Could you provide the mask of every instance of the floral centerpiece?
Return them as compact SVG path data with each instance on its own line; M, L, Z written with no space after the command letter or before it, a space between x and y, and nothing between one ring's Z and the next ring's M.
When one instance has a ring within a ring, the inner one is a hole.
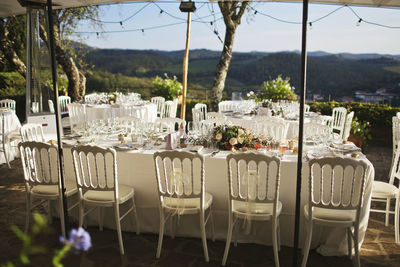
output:
M221 125L215 127L212 133L212 141L216 144L219 149L228 150L239 150L245 151L249 149L257 149L262 148L261 141L250 132L250 131L239 126L231 126Z
M151 90L152 95L161 96L165 98L167 100L172 100L176 98L180 95L182 94L182 90L183 90L182 84L178 81L176 76L173 76L172 80L166 73L165 73L164 74L165 78L162 78L158 76L153 80L153 87Z

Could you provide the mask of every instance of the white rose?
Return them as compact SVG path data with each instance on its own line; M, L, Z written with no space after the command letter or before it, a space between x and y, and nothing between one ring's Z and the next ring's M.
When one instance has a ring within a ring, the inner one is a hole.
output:
M241 145L243 143L244 139L242 137L238 136L237 139L237 140Z
M229 141L229 143L233 146L237 144L237 139L235 138L231 138Z
M238 136L240 136L244 134L244 131L242 129L238 129Z
M222 134L221 133L217 133L215 137L216 140L219 141L222 139Z

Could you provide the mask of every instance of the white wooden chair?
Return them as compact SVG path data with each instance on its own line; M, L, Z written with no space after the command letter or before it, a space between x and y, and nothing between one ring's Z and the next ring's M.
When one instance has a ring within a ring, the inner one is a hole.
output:
M58 98L60 109L60 113L61 115L68 114L68 105L71 104L71 98L68 96L59 96Z
M223 101L218 103L218 112L220 113L234 111L235 109L235 105L231 102L233 101Z
M162 117L163 111L165 100L165 98L160 96L156 96L151 98L151 102L156 104L157 106L157 115L160 117Z
M9 112L11 111L4 110L0 110L0 114L1 118L0 117L1 140L2 148L1 146L1 151L3 152L8 168L12 168L11 167L9 160L10 159L9 155L10 151L12 148L12 144L13 142L17 142L21 140L21 136L19 132L14 131L10 131L7 126L5 118L5 112Z
M163 239L165 223L171 218L171 234L174 238L174 223L173 219L175 215L179 216L189 214L199 214L200 220L200 225L205 261L209 263L206 234L206 225L209 219L211 220L212 236L214 241L214 226L211 207L213 199L212 195L205 191L205 180L204 159L201 155L182 151L165 151L163 152L156 152L153 156L155 164L155 169L158 188L158 192L160 219L160 224L158 244L156 256L158 259L160 257ZM209 211L207 217L205 215L207 210Z
M70 123L71 133L75 127L80 127L86 123L87 121L86 110L86 106L78 103L70 103L72 104L68 104L69 121Z
M123 185L118 183L116 151L111 148L104 148L96 146L84 145L86 146L77 146L72 148L73 161L76 178L76 182L78 187L79 205L79 226L82 226L85 215L97 208L99 212L99 229L103 230L103 208L108 207L113 207L114 211L120 251L122 256L124 253L124 249L121 230L121 220L131 213L133 219L136 223L136 234L140 234L140 229L134 197L134 190L131 186ZM121 217L120 212L120 204L130 201L132 202L129 208ZM93 207L85 213L85 206Z
M304 104L304 112L310 112L310 105L306 104Z
M392 152L392 165L394 164L395 154L396 156L397 147L399 143L400 139L400 117L395 116L393 117L392 118L392 141L393 145Z
M169 100L164 102L163 113L161 117L162 118L175 118L176 116L175 103L173 101Z
M44 142L45 142L45 140L42 125L40 124L32 123L28 123L21 126L20 131L21 137L23 142L29 141Z
M53 103L53 101L49 99L48 101L49 111L51 113L55 113L54 101Z
M207 116L206 119L223 119L226 117L222 114L217 112L207 112Z
M272 137L273 140L278 141L283 144L286 140L288 130L288 126L289 125L284 122L279 122L271 120L267 120L269 121L258 122L257 125L257 133L261 135L262 134L267 137Z
M355 266L360 267L359 248L359 229L361 208L363 204L366 179L369 172L368 164L364 161L351 158L332 157L334 158L325 158L313 159L308 162L310 174L309 181L309 198L308 203L304 207L304 214L306 219L307 231L304 249L304 254L302 262L302 267L306 266L308 256L312 238L313 224L335 227L343 227L347 229L348 249L349 258L352 256L352 247L354 247L355 253Z
M195 104L194 108L200 110L202 115L201 118L201 120L203 120L207 119L207 105L203 103L198 103L196 104Z
M349 113L348 113L346 117L346 121L344 126L343 135L343 141L347 141L347 140L350 135L351 127L354 116L354 111L353 111Z
M30 219L32 210L43 203L47 202L47 214L50 221L52 220L50 202L55 200L58 201L62 235L65 236L65 225L60 182L58 158L58 148L55 146L47 143L39 142L21 142L19 145L19 149L21 156L21 162L23 167L25 182L25 187L27 196L26 203L26 219L25 232L28 233ZM77 193L76 181L65 179L65 186L66 188L65 195L69 197ZM69 210L78 205L77 203L67 208ZM42 201L35 203L35 199L39 199Z
M16 110L16 101L11 99L2 99L4 100L0 100L0 108L8 108L13 111L15 112Z
M343 135L344 126L345 124L347 111L346 108L342 107L337 107L332 109L332 128L337 137L337 139L341 139Z
M201 111L201 110L194 108L192 108L192 121L195 122L199 122L203 121L202 116L203 115Z
M183 124L183 128L186 129L186 121L179 118L158 118L156 121L157 126L161 131L174 132L180 129L181 124Z
M229 154L226 159L228 166L229 196L228 230L227 234L225 250L222 262L223 267L226 263L232 236L232 232L236 225L235 246L237 242L237 231L238 227L237 223L239 219L243 219L248 225L249 231L251 227L251 221L271 221L272 225L272 236L275 266L279 266L279 260L278 251L280 246L279 235L279 216L282 210L282 204L279 200L280 168L280 159L277 157L272 157L265 155L253 153L241 153L237 154Z
M85 95L84 98L85 103L91 104L95 104L98 101L99 97L97 94L87 94L89 95Z
M372 196L372 201L379 202L386 202L385 210L377 209L371 209L370 212L385 213L385 226L389 226L389 215L394 213L395 239L395 243L400 243L399 232L399 223L400 187L400 148L398 143L396 147L396 151L395 155L394 160L392 164L389 176L389 182L377 181L373 181ZM395 209L394 211L390 209L392 199L396 200L395 201ZM395 180L398 180L397 187L395 184Z

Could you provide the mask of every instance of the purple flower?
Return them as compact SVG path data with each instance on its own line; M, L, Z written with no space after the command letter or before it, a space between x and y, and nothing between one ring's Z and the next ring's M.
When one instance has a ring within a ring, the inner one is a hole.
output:
M87 251L90 249L91 245L91 239L89 233L85 231L82 227L77 228L79 229L72 229L69 234L69 239L65 239L62 235L60 238L60 242L71 246L75 249L81 251Z

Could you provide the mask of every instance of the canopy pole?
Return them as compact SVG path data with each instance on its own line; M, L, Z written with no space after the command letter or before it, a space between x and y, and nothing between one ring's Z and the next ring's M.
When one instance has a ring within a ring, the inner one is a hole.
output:
M303 143L303 137L304 115L304 108L306 92L306 86L307 64L307 32L308 10L308 0L304 0L303 3L302 33L302 41L301 64L301 89L300 93L299 130L298 148L297 169L296 194L295 219L294 239L293 266L296 267L298 258L299 238L300 214L301 195L302 175L302 165Z
M55 53L54 32L54 28L52 9L52 0L47 0L48 23L49 37L49 42L51 62L51 69L53 85L54 90L55 108L55 113L57 133L58 152L59 160L58 158L59 170L59 174L61 186L62 196L62 202L64 217L64 227L66 235L68 235L68 210L67 199L65 193L66 190L65 185L64 177L63 152L61 133L62 133L61 122L60 109L58 96L57 77L57 66Z
M191 17L191 12L188 12L187 25L186 40L186 44L184 56L183 65L183 75L182 80L183 90L182 95L181 114L181 119L185 121L186 105L187 83L188 62L189 51L190 37Z

